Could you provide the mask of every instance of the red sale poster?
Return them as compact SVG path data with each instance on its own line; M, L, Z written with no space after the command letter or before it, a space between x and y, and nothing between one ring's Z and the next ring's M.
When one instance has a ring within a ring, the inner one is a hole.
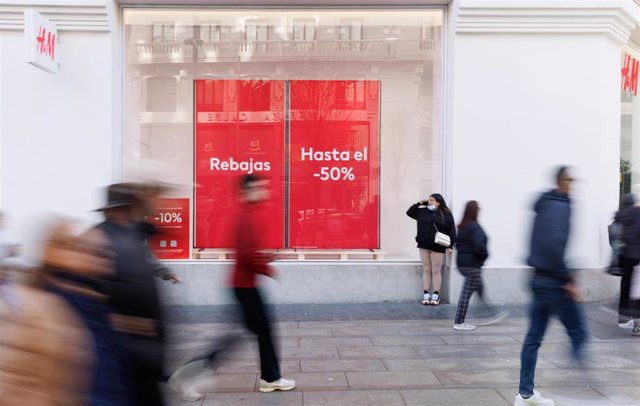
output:
M238 180L242 174L253 173L271 181L272 198L266 211L269 222L266 239L270 248L284 248L284 108L285 102L283 81L254 80L195 80L195 235L194 247L199 248L233 248L235 216L238 200Z
M345 80L341 81L290 81L290 102L289 167L290 177L289 220L290 248L379 249L379 86L377 81Z
M190 259L190 246L189 242L190 232L190 200L187 198L166 198L159 200L153 215L148 218L149 222L155 226L157 233L149 239L149 245L159 259Z

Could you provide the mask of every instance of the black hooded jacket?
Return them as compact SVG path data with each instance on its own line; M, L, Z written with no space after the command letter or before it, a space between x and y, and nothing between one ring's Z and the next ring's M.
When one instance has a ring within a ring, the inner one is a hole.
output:
M449 211L445 212L439 210L431 211L424 205L420 203L415 203L407 210L406 214L417 222L417 234L415 238L418 248L427 249L436 252L444 253L447 248L453 248L456 240L456 231L454 219L452 215ZM450 236L451 242L451 247L445 247L435 243L435 239L436 227L438 231Z

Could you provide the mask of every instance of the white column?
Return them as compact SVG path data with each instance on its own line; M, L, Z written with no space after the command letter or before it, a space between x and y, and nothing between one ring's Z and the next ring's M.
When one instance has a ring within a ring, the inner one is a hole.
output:
M572 238L567 257L570 266L592 271L585 280L585 288L589 299L600 299L613 295L616 280L606 278L601 270L609 260L606 227L618 203L618 167L620 136L620 51L638 22L640 7L634 3L623 1L554 0L522 1L459 0L452 11L456 14L451 89L450 174L447 178L455 200L455 215L461 217L464 203L469 200L478 200L481 206L480 221L489 235L491 256L486 265L489 295L499 301L526 301L524 281L533 204L539 192L553 188L553 170L560 164L572 165L579 181L575 184ZM452 300L457 300L460 279L453 279Z

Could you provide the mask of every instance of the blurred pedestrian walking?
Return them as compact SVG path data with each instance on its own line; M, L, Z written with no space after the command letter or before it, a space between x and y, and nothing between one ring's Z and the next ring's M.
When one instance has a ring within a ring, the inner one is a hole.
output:
M422 305L440 305L440 291L442 284L442 267L444 262L446 250L454 247L456 240L456 229L454 219L442 195L435 193L425 199L415 203L407 210L406 214L417 222L417 233L415 238L419 250L423 271L423 294Z
M510 314L506 310L498 312L486 299L482 275L482 266L489 256L488 249L488 237L477 220L480 208L476 200L467 202L463 216L458 228L456 244L457 252L457 266L460 273L466 278L460 294L453 327L456 330L474 330L477 326L465 322L468 307L471 296L475 291L486 309L492 315L477 325L488 325L498 323Z
M571 202L569 197L573 181L569 169L563 166L558 169L556 175L556 188L541 195L534 207L535 215L530 243L530 254L527 263L535 269L529 284L533 293L533 300L530 306L530 317L528 330L521 351L521 362L519 390L515 398L514 406L539 405L553 406L554 402L541 396L534 388L534 377L538 353L550 319L554 315L558 317L566 329L572 343L572 355L576 361L582 362L584 345L587 339L586 322L580 303L581 299L574 273L565 264L565 253L570 230Z
M621 209L616 213L614 222L610 227L610 242L613 249L617 268L621 271L620 294L619 302L618 323L618 327L633 329L634 325L633 317L634 313L633 309L634 305L633 301L630 297L630 293L634 269L640 262L640 207L635 206L635 200L633 194L628 194L623 197Z
M254 174L247 174L242 177L240 184L241 203L237 218L235 243L236 261L231 278L231 284L243 314L245 326L257 336L260 356L261 372L259 388L260 392L271 392L277 390L287 391L295 388L295 381L283 378L281 374L280 366L273 338L271 324L267 312L267 307L257 286L256 276L260 274L265 276L274 277L274 271L269 265L273 255L265 251L266 223L269 219L265 218L264 205L271 199L270 180L263 179Z
M125 348L117 334L112 330L107 317L109 310L102 295L95 289L111 270L108 258L104 257L104 246L90 232L81 239L72 233L70 225L62 220L53 225L43 249L42 266L31 270L30 274L17 278L18 282L5 282L0 287L0 326L0 399L0 405L75 406L131 406L126 377Z
M113 327L118 331L126 334L134 400L136 406L160 406L165 404L158 384L163 380L163 373L165 349L165 334L159 293L155 281L157 263L150 254L145 235L138 227L138 213L140 202L137 197L135 185L122 183L111 185L107 188L107 204L98 210L104 212L105 220L93 229L100 232L107 241L109 249L113 252L114 274L104 289L114 310L111 320Z

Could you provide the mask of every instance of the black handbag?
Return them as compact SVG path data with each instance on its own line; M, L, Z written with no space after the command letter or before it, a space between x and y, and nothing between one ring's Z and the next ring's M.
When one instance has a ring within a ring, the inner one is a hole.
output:
M622 267L619 264L619 254L614 253L612 257L612 261L610 266L606 268L606 272L610 275L615 276L622 276L625 274L626 270Z

